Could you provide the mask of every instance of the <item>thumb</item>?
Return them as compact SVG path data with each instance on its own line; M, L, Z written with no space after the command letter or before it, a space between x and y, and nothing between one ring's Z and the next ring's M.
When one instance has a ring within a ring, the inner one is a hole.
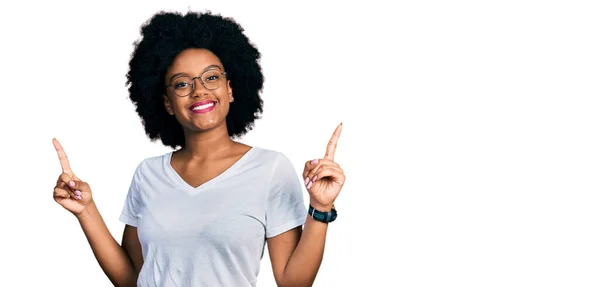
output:
M74 190L77 189L83 192L83 191L88 192L90 191L90 187L87 183L75 178L74 178L68 183L72 190Z
M70 186L69 187L74 191L76 199L82 199L82 194L88 193L91 191L90 187L87 183L75 178L66 183Z

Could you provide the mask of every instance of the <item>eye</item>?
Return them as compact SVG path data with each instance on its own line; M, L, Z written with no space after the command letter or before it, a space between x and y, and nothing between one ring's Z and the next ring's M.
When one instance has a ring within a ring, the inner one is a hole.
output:
M219 76L217 75L210 75L212 76L208 76L205 81L215 81L219 79Z
M177 89L181 89L185 88L189 86L189 83L182 81L180 82L175 82L173 85L174 88Z

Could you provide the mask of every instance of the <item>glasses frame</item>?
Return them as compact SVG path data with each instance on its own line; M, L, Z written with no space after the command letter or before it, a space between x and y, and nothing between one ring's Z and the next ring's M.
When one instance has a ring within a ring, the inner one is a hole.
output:
M202 79L202 75L203 75L208 72L211 71L215 71L215 69L211 69L213 70L208 70L204 72L199 76L191 78L191 80L192 88L190 93L186 95L182 96L178 95L174 88L173 87L173 81L182 77L178 77L174 79L167 85L165 85L165 88L173 88L172 90L173 94L177 96L178 97L187 97L191 95L195 92L196 85L194 80L198 79L204 88L208 90L215 90L221 87L220 84L217 88L211 89L207 88L206 85ZM220 75L224 76L226 80L227 78L227 72L221 72ZM188 77L189 79L189 76L181 76L184 77Z

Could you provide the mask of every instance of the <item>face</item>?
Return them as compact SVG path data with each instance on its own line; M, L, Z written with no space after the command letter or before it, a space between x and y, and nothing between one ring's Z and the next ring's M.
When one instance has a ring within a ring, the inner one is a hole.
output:
M164 99L165 108L169 114L174 115L185 130L194 131L205 131L226 125L225 119L229 109L229 105L233 98L230 83L222 73L224 68L218 57L208 50L195 48L182 51L173 61L169 67L165 76L165 85L172 85L167 87ZM200 79L205 82L204 86Z

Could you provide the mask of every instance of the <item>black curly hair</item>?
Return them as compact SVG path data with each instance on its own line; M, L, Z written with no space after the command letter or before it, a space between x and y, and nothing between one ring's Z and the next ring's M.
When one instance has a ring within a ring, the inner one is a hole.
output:
M130 59L126 85L128 85L129 96L142 120L146 133L152 141L160 139L164 145L174 148L185 146L183 129L177 120L166 111L162 95L166 94L164 83L164 77L170 64L179 53L188 48L206 48L217 56L223 65L234 92L235 102L231 104L226 120L229 137L241 137L253 128L255 120L259 118L263 110L263 102L259 95L263 87L264 78L259 64L260 53L243 33L244 29L232 19L210 12L201 13L189 11L186 15L176 12L166 12L162 11L151 17L141 28L142 39L134 43L134 50Z

